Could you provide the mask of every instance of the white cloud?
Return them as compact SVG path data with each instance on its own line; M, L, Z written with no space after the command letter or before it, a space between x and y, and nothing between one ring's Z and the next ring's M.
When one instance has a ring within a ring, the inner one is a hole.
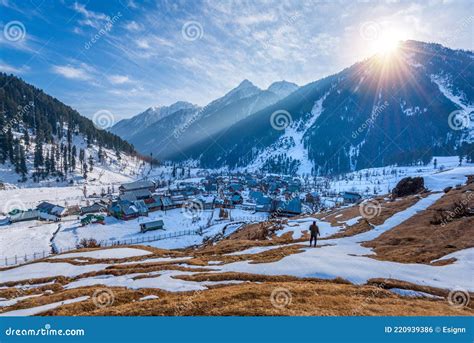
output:
M142 25L139 24L135 21L131 21L126 24L125 23L125 27L128 31L135 32L141 31L143 29Z
M137 46L142 49L150 49L151 47L149 43L146 39L137 39L136 42Z
M276 21L277 18L272 14L270 13L261 13L263 14L246 15L242 16L238 16L234 21L239 24L244 26L272 22Z
M85 81L86 80L91 80L92 76L88 70L87 69L89 68L79 67L74 67L70 65L57 65L52 68L53 72L62 76L70 79L81 80Z
M110 21L110 17L103 13L91 11L86 9L85 5L75 2L73 6L73 10L82 15L84 19L77 21L84 26L89 26L98 29L102 28L106 22Z
M108 79L112 84L119 85L129 83L133 82L132 81L128 76L124 75L110 75L109 77L108 75Z
M29 67L25 66L21 67L16 67L8 64L0 60L0 71L4 72L5 73L20 74L24 73L29 70Z

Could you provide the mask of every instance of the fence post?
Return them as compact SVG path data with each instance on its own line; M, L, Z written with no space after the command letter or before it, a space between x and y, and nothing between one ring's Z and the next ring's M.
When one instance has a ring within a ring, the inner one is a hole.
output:
M6 256L5 258L5 264L7 267L8 264L8 260Z
M15 255L15 264L17 264L17 255Z

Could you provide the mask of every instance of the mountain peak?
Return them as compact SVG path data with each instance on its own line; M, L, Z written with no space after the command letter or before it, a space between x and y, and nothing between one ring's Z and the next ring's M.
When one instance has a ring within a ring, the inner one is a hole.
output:
M281 98L283 98L287 96L297 90L299 87L297 84L283 80L282 81L278 81L273 83L268 87L267 91L273 92Z
M261 90L261 89L256 86L251 82L247 79L244 79L238 86L230 91L223 97L217 100L218 102L229 103L230 101L234 101L240 99L241 99L255 95L262 91Z
M247 79L245 79L235 88L238 89L250 87L256 87L252 82Z

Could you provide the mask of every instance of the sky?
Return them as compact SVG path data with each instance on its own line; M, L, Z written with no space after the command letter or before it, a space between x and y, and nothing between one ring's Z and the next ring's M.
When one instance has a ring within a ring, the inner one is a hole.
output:
M178 101L187 101L203 106L226 93L246 78L264 90L274 81L285 80L303 85L338 72L354 63L372 55L389 40L408 39L440 43L451 48L473 50L474 2L469 0L461 1L331 1L281 0L240 1L224 0L182 0L140 1L136 0L96 1L0 0L0 71L11 73L38 87L91 119L99 110L112 112L115 121L135 115L152 106L168 105Z

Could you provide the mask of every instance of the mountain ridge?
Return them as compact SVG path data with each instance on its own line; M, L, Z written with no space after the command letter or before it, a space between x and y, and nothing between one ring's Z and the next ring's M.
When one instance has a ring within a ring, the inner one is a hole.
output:
M301 87L287 97L254 113L222 131L182 149L181 154L170 157L178 161L192 161L206 168L216 168L245 169L252 164L259 170L289 174L300 173L311 175L339 173L357 169L403 163L410 164L428 162L434 154L472 156L472 142L463 138L470 135L472 128L452 129L448 120L450 113L463 109L439 89L439 85L432 81L432 75L440 75L452 93L466 103L472 104L474 97L473 87L458 76L461 70L466 80L474 76L474 68L470 65L474 55L471 51L454 50L435 44L412 41L406 41L399 48L399 52L392 56L376 56L355 64L333 75ZM292 141L291 137L283 141L279 141L287 129L277 130L271 126L272 114L278 111L288 112L291 118L290 129L298 130L297 126L309 120L315 103L328 93L323 102L323 109L318 118L303 134L299 142ZM305 150L306 160L300 160L286 154L294 145L301 145ZM286 144L287 148L277 157L270 153ZM265 154L273 155L271 159L256 163ZM312 169L301 170L301 164L312 164Z

